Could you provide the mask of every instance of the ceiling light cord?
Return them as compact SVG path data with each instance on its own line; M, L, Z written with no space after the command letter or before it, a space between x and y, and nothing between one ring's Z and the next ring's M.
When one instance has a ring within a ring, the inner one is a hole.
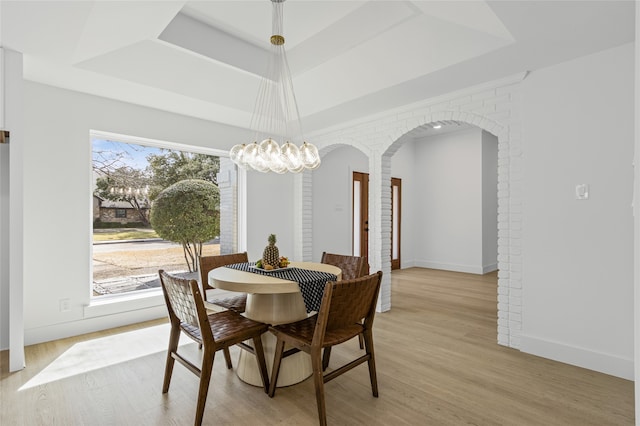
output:
M235 145L230 151L230 159L240 167L265 172L285 173L287 172L298 173L306 169L317 169L321 161L317 148L304 140L299 110L293 86L292 78L284 46L285 42L283 27L283 0L272 0L273 9L272 22L272 34L270 38L270 55L265 76L260 81L250 125L254 133L253 142ZM301 144L299 148L296 143Z

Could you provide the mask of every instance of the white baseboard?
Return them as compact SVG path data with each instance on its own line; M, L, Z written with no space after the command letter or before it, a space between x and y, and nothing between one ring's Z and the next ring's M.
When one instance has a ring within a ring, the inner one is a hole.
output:
M633 359L620 357L613 355L594 351L584 348L573 346L558 342L551 341L522 334L520 351L561 362L629 380L634 380L634 363Z
M77 321L66 322L34 328L25 329L25 345L35 344L79 335L108 329L137 323L167 317L167 310L165 305L131 311L123 312L116 314L92 317Z
M451 271L456 272L460 272L476 274L483 274L483 266L464 265L425 261L416 261L414 266L419 267Z
M495 264L485 265L483 268L483 274L489 273L498 270L498 267L497 263L493 263Z

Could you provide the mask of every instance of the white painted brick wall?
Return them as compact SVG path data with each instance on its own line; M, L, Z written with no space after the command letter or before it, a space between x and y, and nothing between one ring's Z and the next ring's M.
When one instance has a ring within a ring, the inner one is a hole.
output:
M238 248L237 241L237 220L238 216L237 211L237 180L236 167L230 159L224 157L220 157L220 169L218 175L218 186L220 193L220 250L221 254L236 253Z
M498 276L497 306L498 310L497 339L499 344L516 348L520 348L522 324L522 227L522 184L523 172L521 129L519 105L520 95L520 82L527 74L521 74L511 78L483 85L426 101L423 103L330 130L313 138L323 156L343 143L358 148L368 156L370 177L369 256L371 271L382 270L384 274L378 308L379 312L391 309L391 291L390 234L391 230L390 179L391 158L406 139L402 137L417 128L435 121L452 120L469 123L498 136L498 148ZM310 260L312 241L311 231L312 173L306 173L298 180L300 201L296 203L299 220L297 224L296 245L304 260Z

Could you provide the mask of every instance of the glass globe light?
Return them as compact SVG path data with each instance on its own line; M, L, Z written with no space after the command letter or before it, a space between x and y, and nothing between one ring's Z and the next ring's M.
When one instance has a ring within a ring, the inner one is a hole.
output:
M242 160L243 155L246 144L237 144L232 147L230 151L230 160L236 164L241 165L243 161Z
M276 141L270 138L267 138L260 143L260 152L265 161L270 165L275 159L279 158L281 153L280 148Z
M251 165L251 167L255 170L263 173L267 172L271 169L270 168L268 164L261 155L257 155L254 161Z
M257 142L253 142L245 147L242 155L242 159L245 164L250 167L253 168L253 167L257 160L256 159L259 155L259 146Z
M279 158L274 159L270 165L269 166L270 170L278 174L284 174L288 170L286 166L281 159L281 158L277 157Z
M319 167L321 162L319 153L316 147L312 144L304 142L300 150L300 154L301 160L305 168L311 169L315 169Z
M297 173L301 171L304 167L301 161L300 156L300 152L299 148L295 145L287 141L281 148L281 157L282 161L288 170L292 172Z

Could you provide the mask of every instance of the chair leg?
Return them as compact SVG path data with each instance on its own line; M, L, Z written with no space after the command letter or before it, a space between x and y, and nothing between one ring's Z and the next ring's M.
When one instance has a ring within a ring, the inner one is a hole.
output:
M365 343L366 353L370 355L368 362L369 371L372 391L373 397L378 397L378 391L376 370L374 348L372 334L371 330L363 332Z
M170 333L169 346L168 345L166 364L165 368L165 372L163 384L162 393L168 392L172 375L173 368L175 360L171 354L176 353L178 346L181 331L180 330L179 326L174 326L172 325Z
M325 371L328 367L330 359L331 352L331 348L330 346L324 348L322 360L322 370Z
M200 379L197 403L196 411L195 424L196 426L200 426L202 423L203 417L211 376L211 374L215 356L215 351L205 347L200 374Z
M263 382L264 392L267 393L269 392L269 380L264 353L263 347L260 335L253 338L254 348L254 352L257 360L260 373Z
M284 350L285 342L278 338L276 345L273 364L271 377L268 396L272 397L274 396L280 368Z
M224 346L223 351L226 363L228 369L232 369L233 367L231 358L229 350L229 348Z
M323 367L323 362L319 348L318 350L311 352L313 375L319 419L320 426L326 426L327 422L324 392Z
M360 334L358 335L359 341L359 347L360 349L364 349L364 339L362 334Z

